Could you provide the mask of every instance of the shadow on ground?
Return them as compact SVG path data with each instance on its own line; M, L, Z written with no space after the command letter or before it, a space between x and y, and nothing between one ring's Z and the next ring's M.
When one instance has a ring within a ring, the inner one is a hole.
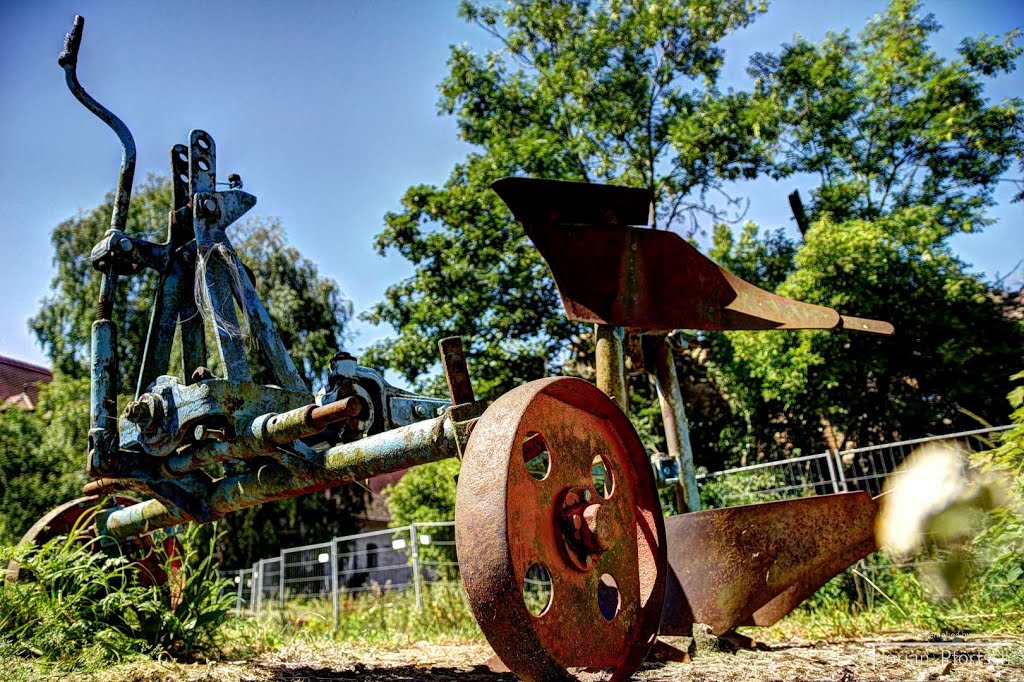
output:
M293 682L321 680L345 680L379 682L516 682L518 678L508 673L495 673L482 666L471 668L450 668L420 665L410 665L390 667L372 667L358 664L347 670L339 670L329 667L307 666L263 666L264 671L272 675L270 679L276 682Z

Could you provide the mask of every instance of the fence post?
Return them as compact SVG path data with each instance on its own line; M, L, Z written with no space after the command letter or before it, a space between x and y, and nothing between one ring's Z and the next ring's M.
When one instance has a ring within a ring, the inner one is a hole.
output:
M822 454L826 460L828 466L829 476L833 489L833 493L840 493L840 487L838 483L835 468L835 464L833 460L831 451Z
M338 565L337 538L332 538L330 550L332 598L332 604L334 624L334 632L336 633L340 624L340 608L339 597L338 574Z
M281 609L284 610L285 606L285 551L281 550L278 560L279 562L279 604Z
M242 597L244 578L244 569L239 569L236 575L237 582L236 595L236 611L242 611Z
M249 597L249 609L251 612L255 612L255 598L256 564L255 564L250 568L249 579L249 586L250 590Z
M410 527L411 556L412 560L413 576L414 591L417 610L422 612L423 608L420 581L420 571L418 547L418 535L416 525L414 522Z
M256 610L258 611L262 610L263 602L264 561L263 559L259 559L254 570L254 584L256 591Z
M831 450L831 457L834 457L835 464L835 468L837 472L838 480L843 492L849 492L849 490L845 476L839 451L836 449Z

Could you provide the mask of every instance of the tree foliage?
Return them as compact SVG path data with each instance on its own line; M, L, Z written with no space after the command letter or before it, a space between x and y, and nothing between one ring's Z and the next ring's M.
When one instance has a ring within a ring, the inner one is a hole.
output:
M1014 32L999 40L985 37L962 40L956 59L939 58L928 41L940 27L915 1L895 0L854 39L846 32L830 34L818 45L799 39L776 55L758 54L750 68L758 80L755 95L778 106L779 151L771 163L774 174L814 173L819 180L809 212L814 224L794 256L789 246L768 238L755 247L720 237L715 254L739 274L793 298L835 307L843 313L892 321L898 332L891 338L845 332L803 332L795 334L734 334L712 342L714 373L755 442L746 444L758 452L785 453L790 444L836 447L868 444L976 424L978 419L1001 423L1006 417L1007 376L1024 349L1024 332L1003 310L1001 293L972 273L950 248L949 236L985 225L995 185L1024 151L1024 116L1019 98L992 105L984 95L984 79L1014 70L1020 52Z
M385 490L386 499L392 526L398 527L418 523L453 521L455 517L456 483L460 468L460 459L449 459L415 467L406 472L396 484ZM422 561L434 572L446 579L457 579L457 559L455 553L453 527L431 527L427 526L419 531L432 537L429 544L422 544L417 548Z
M810 172L820 181L808 208L811 221L828 213L835 221L850 218L874 219L913 205L940 207L939 220L948 231L970 231L986 224L985 209L992 204L994 190L1014 161L1024 159L1024 100L1013 98L994 104L985 97L985 80L1013 71L1021 53L1017 30L998 38L985 36L962 39L955 59L947 60L938 55L928 41L940 28L932 15L923 13L920 0L893 0L885 12L872 19L856 38L847 31L831 33L817 45L799 37L776 54L759 53L751 61L749 72L756 78L755 99L764 101L763 112L775 108L779 137L772 171L777 177Z
M94 275L90 260L91 251L108 229L114 200L113 194L109 194L101 205L67 220L56 226L51 235L55 273L51 283L51 293L43 300L38 313L29 320L29 326L52 363L54 371L72 378L88 377L91 330L99 294L100 280ZM147 276L119 278L113 316L118 323L118 358L121 369L121 393L134 393L155 287L155 277ZM166 179L149 177L135 189L126 224L126 233L153 241L161 241L166 231L167 214L172 204L170 184Z
M79 497L85 481L85 446L89 425L88 404L89 389L88 380L69 378L58 373L52 382L41 386L39 401L34 412L13 408L0 412L0 544L14 543L45 513L58 504Z
M380 253L393 248L415 266L415 275L388 288L383 301L368 311L368 321L392 325L398 334L370 348L369 362L395 369L410 380L429 385L436 362L435 339L455 332L470 338L478 392L491 397L521 382L558 370L567 359L572 345L581 343L582 328L565 320L555 288L541 259L489 186L497 178L514 174L559 179L617 183L651 188L655 194L654 222L657 227L692 229L696 214L718 212L709 195L721 191L724 179L754 176L763 163L765 147L759 128L757 104L747 95L720 93L715 86L722 61L721 38L749 23L763 8L760 2L723 0L708 4L681 2L520 0L500 10L486 4L462 3L459 13L494 39L499 48L484 53L467 46L452 47L448 75L440 86L440 113L455 116L461 137L475 148L452 172L444 186L416 185L405 191L400 212L389 213L375 243Z
M454 517L456 488L456 481L460 467L456 458L411 468L396 484L387 489L387 502L388 510L394 525L403 526L419 522L451 521Z
M893 338L846 331L814 331L766 334L730 333L734 353L729 363L721 365L726 385L743 387L731 398L751 415L758 432L790 442L836 447L851 443L864 445L976 425L978 419L1001 423L1006 417L1007 369L1019 361L1024 345L1024 328L1007 317L988 285L970 273L948 246L942 206L905 208L878 219L835 222L827 216L813 224L794 260L795 267L778 289L781 294L864 316L890 320L898 330Z

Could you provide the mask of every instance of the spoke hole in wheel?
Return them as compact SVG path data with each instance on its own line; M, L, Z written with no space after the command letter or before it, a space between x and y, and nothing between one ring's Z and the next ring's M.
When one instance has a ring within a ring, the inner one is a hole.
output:
M539 617L545 613L551 604L553 595L551 576L546 566L541 563L534 563L527 570L523 584L523 597L528 611L535 617Z
M596 455L593 460L591 470L592 481L595 489L602 498L607 499L611 497L614 489L614 479L606 458L601 455Z
M607 620L613 620L618 613L621 607L621 595L614 578L608 574L602 574L597 590L597 600L600 613Z
M547 444L543 437L538 432L529 432L524 438L522 443L523 459L527 471L533 479L542 480L546 478L550 472L551 466L551 459Z

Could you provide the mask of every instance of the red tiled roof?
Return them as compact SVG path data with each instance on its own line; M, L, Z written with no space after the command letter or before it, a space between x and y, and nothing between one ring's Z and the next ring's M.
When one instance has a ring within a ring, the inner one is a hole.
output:
M38 401L39 391L39 384L51 381L53 377L52 373L49 369L0 355L0 409L5 409L12 406L33 410Z

